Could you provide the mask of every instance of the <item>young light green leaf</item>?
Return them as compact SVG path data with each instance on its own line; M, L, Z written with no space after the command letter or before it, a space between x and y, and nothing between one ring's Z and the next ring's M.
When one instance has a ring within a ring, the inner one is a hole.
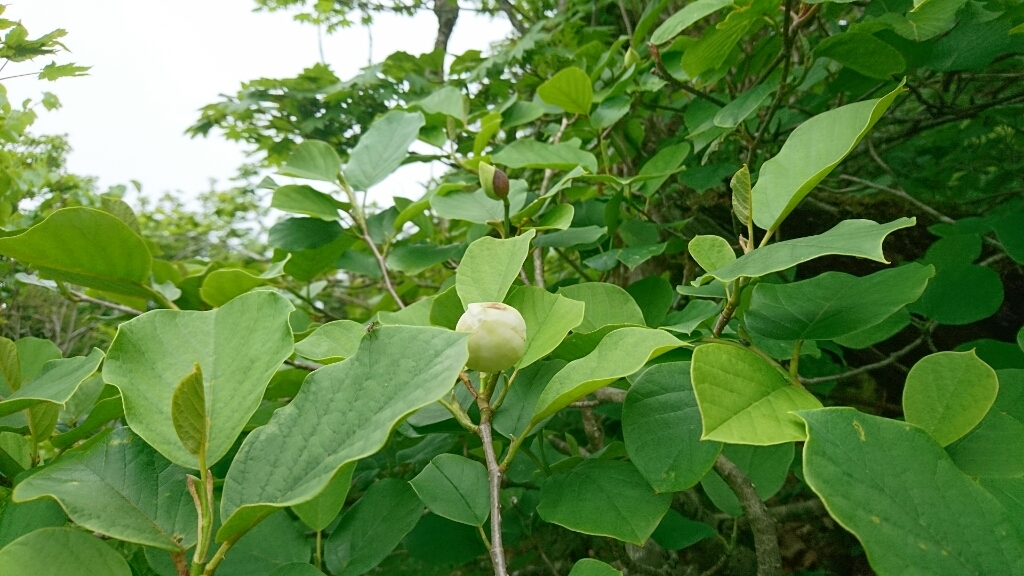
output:
M697 0L688 4L681 10L677 12L664 21L652 34L651 42L655 44L663 44L673 39L692 24L722 8L732 4L732 0Z
M200 288L199 293L202 300L213 307L220 307L236 297L267 284L272 279L283 275L290 255L285 259L272 264L268 270L260 275L248 270L237 268L223 268L215 270L206 275Z
M740 223L746 226L750 226L751 210L751 179L748 167L745 163L734 175L730 181L730 187L732 191L732 203L733 211ZM747 241L753 241L751 238Z
M275 412L269 424L254 431L246 438L227 474L221 506L221 517L225 519L217 537L222 540L254 524L273 510L306 502L322 492L340 467L374 453L382 447L395 424L413 412L440 399L451 390L468 357L466 336L440 327L380 326L371 337L363 339L356 354L342 362L324 367L310 374L297 395L289 405Z
M469 245L456 272L456 289L464 306L477 302L502 302L512 284L519 274L530 248L530 242L535 235L535 231L531 230L519 236L501 240L486 236L478 239Z
M806 390L793 384L765 359L740 346L714 343L699 346L694 350L691 366L691 376L694 390L703 420L703 439L762 446L805 440L806 434L800 418L794 415L793 411L820 408L822 404Z
M592 173L597 173L597 160L594 155L580 148L581 142L577 138L556 144L549 144L530 139L520 139L512 142L491 157L494 162L511 168L548 168L558 170L571 170L577 167L581 167Z
M338 206L336 202L331 196L306 185L284 185L274 190L271 202L271 207L287 212L315 217L325 220L332 221L338 219Z
M753 332L776 340L821 340L837 338L877 324L920 297L934 273L934 267L911 263L892 269L884 270L862 277L858 277L839 272L827 272L807 280L786 284L758 284L753 291L750 307L744 314L745 326Z
M559 295L552 294L543 288L529 286L514 288L504 302L518 310L526 322L527 332L526 343L528 348L517 366L522 369L547 355L559 345L570 330L575 329L583 321L585 304Z
M116 551L101 540L77 528L60 528L54 527L37 530L19 538L0 550L0 576L95 576L101 574L105 576L133 576L128 564Z
M325 142L317 140L306 140L298 145L291 153L286 163L281 169L282 174L301 178L317 180L335 183L338 179L341 163L339 156L332 146Z
M690 380L690 366L688 362L675 362L651 366L631 385L622 408L622 427L626 448L632 462L657 492L675 492L689 489L695 485L708 473L722 448L721 443L701 440L702 427L700 414Z
M592 282L583 283L559 288L558 294L570 299L583 302L585 306L583 321L575 328L579 332L592 332L604 326L612 324L645 326L643 313L628 292L615 284Z
M192 371L184 377L175 389L172 396L171 415L172 423L179 440L186 450L198 457L200 464L205 463L205 454L208 442L209 428L209 417L207 410L202 370L199 364L195 363Z
M104 353L95 347L88 356L50 360L43 365L38 375L33 374L31 379L0 403L0 418L39 404L62 405L68 402L84 381L96 371L104 357Z
M537 402L532 420L535 424L579 399L616 380L634 373L651 359L686 344L664 331L640 327L627 327L613 331L602 339L593 352L584 357L569 363L548 383Z
M82 527L122 540L175 552L186 550L196 542L197 532L196 509L186 486L186 470L167 461L127 428L119 428L84 450L71 452L18 484L13 494L15 500L21 502L48 497L57 500L74 522Z
M407 112L394 110L377 119L360 138L358 143L352 150L345 168L345 177L354 190L364 191L382 181L403 163L408 154L408 148L417 139L420 129L426 122L421 112Z
M295 352L308 359L322 363L332 363L340 361L352 356L358 349L359 343L366 333L366 329L363 324L349 320L337 320L325 324L317 328L305 338L295 345Z
M423 502L433 513L460 523L476 526L482 526L489 516L489 494L487 470L483 464L455 454L442 454L435 457L410 483Z
M696 263L709 273L726 266L736 260L735 252L727 240L719 236L709 235L697 235L688 244L689 253Z
M151 299L152 294L147 288L151 271L152 257L144 241L127 225L116 217L103 211L84 207L74 207L56 210L44 220L21 234L0 238L0 255L15 259L37 270L42 277L114 293Z
M292 510L311 530L320 531L328 527L335 519L343 507L352 483L352 477L356 467L356 462L352 462L340 468L335 474L324 491L314 498L306 502L292 506Z
M590 110L593 99L593 88L590 78L585 71L573 65L560 71L537 88L536 93L545 103L560 107L565 111L571 114L589 115Z
M910 424L860 413L849 407L799 412L808 425L803 457L804 475L809 486L820 496L831 516L860 539L872 568L879 574L918 574L941 575L978 574L1007 576L1024 572L1024 547L1003 505L957 468L927 433Z
M972 351L966 352L940 352L927 356L916 363L908 373L903 395L903 404L906 420L930 433L941 446L946 446L965 435L981 422L994 402L999 390L999 382L996 372Z
M598 560L590 558L585 558L576 562L570 572L568 576L622 576L622 572L607 564Z
M794 239L768 245L743 256L730 264L700 277L693 283L698 286L704 284L715 278L724 282L730 282L742 276L757 277L784 270L798 264L826 255L841 255L861 257L888 264L882 251L882 243L886 236L893 231L915 225L916 218L902 218L886 224L881 224L868 220L845 220L826 232L819 235Z
M754 222L763 229L773 232L804 197L850 153L904 89L902 84L881 98L847 105L815 116L803 123L789 136L778 155L762 164L757 182L752 190Z
M565 474L550 476L542 486L537 512L545 521L556 524L577 532L609 537L639 545L646 542L668 509L672 498L672 494L657 494L631 463L622 461L593 459L583 462Z
M416 525L423 514L423 504L408 482L395 479L383 479L373 484L359 501L346 512L337 527L325 543L324 552L327 567L335 576L358 576L369 571L378 565Z
M120 388L127 422L136 433L171 461L185 468L197 470L198 460L181 442L174 427L171 412L173 394L184 375L189 374L197 362L202 368L209 421L207 462L216 462L227 453L244 426L259 405L268 382L293 349L293 339L288 320L293 307L287 300L274 292L256 291L238 297L216 310L204 312L155 310L121 324L109 350L103 369L103 380Z

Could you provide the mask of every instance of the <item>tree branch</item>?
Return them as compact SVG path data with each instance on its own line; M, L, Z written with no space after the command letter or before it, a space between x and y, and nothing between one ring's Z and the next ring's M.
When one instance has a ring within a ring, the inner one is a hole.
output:
M514 7L509 0L498 0L497 4L500 10L505 13L513 27L522 35L527 33L529 29L520 19L516 13Z
M833 381L844 380L868 372L888 366L896 362L898 359L912 351L925 341L927 333L921 336L903 348L891 354L886 358L880 361L870 364L836 375L807 378L800 377L800 382L805 385L810 385Z
M67 293L74 302L85 302L93 304L123 313L135 316L143 314L144 312L131 307L118 304L91 297L85 294L76 291L68 290Z
M715 470L720 474L736 495L750 523L754 538L758 567L757 576L780 576L782 563L775 522L748 477L723 455L719 455L714 465Z

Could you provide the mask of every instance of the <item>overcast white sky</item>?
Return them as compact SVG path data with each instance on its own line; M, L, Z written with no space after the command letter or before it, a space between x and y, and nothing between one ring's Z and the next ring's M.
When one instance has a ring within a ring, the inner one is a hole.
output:
M225 184L245 158L243 145L229 142L213 132L207 139L189 139L183 131L198 118L199 107L217 100L220 93L235 93L243 81L264 77L290 77L320 60L316 27L297 23L286 13L253 13L253 0L11 0L4 17L22 21L34 37L58 27L69 30L64 42L73 52L59 59L93 67L88 77L45 82L26 77L5 82L13 103L49 90L61 98L63 109L42 114L33 129L35 133L66 133L74 149L68 161L72 172L99 177L100 188L140 180L146 195L179 190L189 197L209 188L210 177ZM372 27L374 62L399 49L417 55L432 49L436 33L436 17L426 10L413 18L381 16ZM362 26L323 36L324 59L341 78L348 78L368 63L368 31ZM508 23L463 10L448 48L454 54L473 48L483 50L509 33ZM429 176L429 168L409 166L374 189L375 195L419 196L420 190L408 190ZM42 64L9 65L3 75L32 71Z

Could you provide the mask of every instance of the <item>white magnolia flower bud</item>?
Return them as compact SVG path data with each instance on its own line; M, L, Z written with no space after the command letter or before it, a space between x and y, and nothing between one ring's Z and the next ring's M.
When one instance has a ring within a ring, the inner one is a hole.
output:
M467 310L458 321L456 331L471 334L468 341L469 357L466 365L470 368L482 372L491 373L498 372L513 366L523 357L526 349L526 327L524 319L515 308L498 302L470 303Z

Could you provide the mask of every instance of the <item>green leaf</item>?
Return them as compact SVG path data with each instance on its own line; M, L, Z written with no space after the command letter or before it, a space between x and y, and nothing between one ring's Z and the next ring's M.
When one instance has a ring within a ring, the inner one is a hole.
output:
M282 511L269 517L244 536L230 549L216 572L217 576L250 576L269 573L280 566L296 562L308 561L311 555L310 541L304 534L305 528L302 524L291 519L286 512Z
M716 302L709 300L690 300L682 311L675 312L667 316L661 329L690 335L707 320L718 315L722 311L722 306Z
M198 459L185 448L173 427L171 412L173 394L183 377L193 371L196 362L202 367L206 401L210 420L208 462L215 463L228 452L243 427L259 405L268 381L293 350L293 341L288 319L293 308L287 300L273 292L258 291L239 296L219 309L207 312L155 310L121 324L109 350L103 369L103 380L120 388L127 422L138 435L174 463L189 469L197 469Z
M324 552L327 568L336 576L358 576L369 571L378 565L416 525L423 513L423 504L408 482L395 479L383 479L373 484L359 501L346 512L337 527L325 543Z
M606 325L621 324L641 326L645 325L643 313L628 292L614 284L594 282L588 282L559 288L558 294L570 299L583 302L585 306L583 321L576 328L578 332L592 332Z
M585 227L573 227L562 231L546 234L535 239L534 246L541 247L552 247L561 248L594 243L607 233L607 228L595 226L587 226Z
M38 75L38 79L43 80L54 81L61 78L68 77L75 77L86 76L91 67L85 66L79 66L72 63L58 64L54 61L49 64L45 65Z
M400 166L408 155L408 148L417 139L420 128L425 125L425 120L421 112L413 113L395 110L388 113L373 122L352 150L345 168L345 177L354 190L364 191L382 181Z
M568 362L561 360L548 360L534 363L520 371L516 378L499 410L494 414L493 425L494 430L508 438L517 438L528 433L537 401L548 383Z
M457 260L461 258L465 250L465 244L436 245L428 242L420 242L411 244L403 244L396 247L389 252L386 261L388 268L408 274L417 274L433 266L449 260Z
M210 424L206 408L206 401L202 371L200 365L196 363L192 372L185 376L173 392L171 407L171 417L173 426L178 438L185 449L199 458L201 467L205 460Z
M947 452L960 469L972 476L989 478L1024 477L1024 451L1019 449L1024 443L1024 369L998 370L999 390L995 401L985 418L968 434L947 446Z
M834 339L835 343L847 348L856 349L863 349L888 339L901 331L911 323L912 317L905 307L878 323L868 326L857 331Z
M885 225L868 220L845 220L826 232L819 235L794 239L768 245L738 258L735 262L700 277L693 283L699 286L715 278L724 282L730 282L742 276L757 277L784 270L801 263L826 255L841 255L861 257L888 264L882 251L882 243L886 236L896 230L913 226L917 221L913 218L901 218Z
M440 217L451 220L463 220L480 224L497 223L504 221L504 210L502 202L488 198L482 188L471 193L461 192L450 192L446 194L434 194L430 199L430 206ZM510 214L514 214L523 208L527 199L527 188L524 180L511 180L510 185L509 199L510 205Z
M0 576L97 576L132 576L132 571L121 556L101 540L79 529L54 527L40 529L19 538L0 550Z
M666 19L652 34L651 42L655 44L663 44L673 39L688 27L707 16L723 8L732 4L732 0L696 0Z
M344 505L352 484L352 477L356 467L355 461L340 468L323 492L311 500L291 507L293 511L307 526L316 531L321 531L328 527L338 515Z
M764 230L774 231L804 197L850 153L904 89L902 82L897 88L881 98L851 104L814 116L796 128L785 142L779 154L762 164L757 182L752 190L754 222Z
M512 142L491 157L493 162L511 168L542 168L569 171L579 166L592 173L597 173L597 160L594 155L580 148L581 144L580 140L573 139L557 144L549 144L530 139L520 139Z
M461 90L453 86L446 86L438 90L433 91L430 95L410 105L419 108L426 114L442 114L457 119L465 125L469 104L468 100Z
M345 359L356 353L360 342L366 333L366 328L362 324L349 320L338 320L330 322L319 327L301 341L295 344L295 352L308 359L322 363L334 363Z
M58 209L40 223L19 235L0 238L0 254L16 260L39 271L41 276L99 290L149 299L153 295L147 288L153 260L144 241L127 225L118 218L103 211L81 207Z
M536 219L533 224L524 223L523 228L539 230L564 230L570 227L574 214L574 209L572 205L568 204L557 204Z
M768 81L750 89L739 96L716 113L713 120L715 126L732 129L738 126L757 110L767 103L769 97L778 87L778 81ZM749 172L748 174L748 186L749 184Z
M569 363L549 382L538 400L534 411L533 422L537 423L579 399L616 380L634 373L651 359L685 344L664 331L639 327L626 327L614 331L607 335L589 355Z
M875 572L882 575L925 574L937 576L969 574L1008 575L1024 572L1024 551L1021 540L1002 505L960 470L926 432L910 424L859 413L850 407L800 412L808 430L803 459L805 481L822 499L830 515L859 539Z
M6 488L0 488L0 549L21 536L28 534L38 529L48 527L59 527L67 524L68 519L59 505L51 499L43 499L20 503L10 502L10 490Z
M730 187L732 191L732 207L737 219L744 226L750 226L751 210L751 180L749 170L745 163L742 168L736 172L730 181Z
M786 443L769 446L754 446L727 444L721 452L740 469L752 482L760 498L765 501L776 494L784 485L794 456L794 443ZM701 479L701 485L707 495L720 510L734 517L742 516L744 512L735 493L715 470Z
M297 395L288 406L275 412L269 424L254 431L244 441L227 474L221 506L221 516L226 521L218 533L221 540L257 521L272 510L306 502L322 492L338 469L351 462L373 454L383 446L392 428L407 415L440 399L451 390L468 357L465 335L438 328L399 326L380 326L370 338L364 338L357 353L345 361L327 366L310 374Z
M519 272L529 252L530 242L536 233L531 230L522 235L507 239L500 240L487 236L480 238L470 244L456 272L456 289L464 306L478 302L502 302L515 279L519 277Z
M270 229L268 235L268 245L290 252L309 250L327 246L342 236L344 230L338 222L322 220L318 218L289 218L275 223Z
M687 361L654 365L645 371L630 387L622 408L622 427L626 448L632 462L657 492L674 492L686 490L694 486L708 473L722 448L721 443L701 440L702 427L700 414L690 380L690 365Z
M626 287L627 291L641 309L647 326L654 328L660 327L675 301L675 292L668 280L659 275L652 275L632 283Z
M102 533L117 539L171 551L185 551L197 541L197 516L195 507L186 485L186 470L169 462L127 428L118 428L106 437L83 450L73 450L18 484L12 496L20 502L49 497L56 499L75 523L89 530Z
M571 114L589 115L590 110L593 99L593 89L590 78L587 73L578 67L574 66L561 70L538 87L536 91L541 100L548 104L556 106Z
M965 435L981 422L993 404L998 393L999 383L996 372L972 351L966 352L941 352L929 355L917 362L908 373L903 395L903 404L906 421L921 428L933 436L941 446L946 446Z
M654 176L644 181L639 186L640 193L647 197L653 196L669 178L673 174L682 169L682 163L689 154L692 146L687 142L682 142L661 148L656 154L643 164L638 174L640 176Z
M594 459L585 461L566 473L549 477L542 487L537 512L545 521L582 533L610 537L642 546L653 532L668 509L672 499L672 494L656 494L630 462Z
M85 380L95 372L104 358L104 353L95 347L88 356L50 360L43 365L38 375L32 374L30 379L15 392L0 402L0 418L41 403L53 405L63 405L67 403Z
M681 550L706 539L716 537L719 533L708 524L691 520L683 516L674 510L670 509L663 518L651 537L660 546L669 550Z
M482 526L489 516L489 490L487 470L483 464L455 454L442 454L435 457L410 483L424 504L434 513L459 523L477 526Z
M781 370L753 352L740 346L714 343L699 346L694 350L691 366L692 382L703 420L703 439L762 446L805 440L805 431L801 421L792 411L820 408L822 404L806 390L791 383Z
M464 564L487 552L476 528L454 522L435 514L428 513L422 517L416 526L405 539L403 544L411 559L435 565L452 567Z
M585 558L575 562L568 576L622 576L622 572L601 561L589 558Z
M860 277L838 272L827 272L807 280L786 284L759 283L753 290L750 307L744 314L744 324L752 332L777 340L819 340L832 339L854 333L866 326L878 324L921 296L934 272L934 267L912 263Z
M329 143L316 140L307 140L297 145L290 155L286 163L281 169L282 174L295 177L336 183L340 171L341 161L337 153Z
M942 325L961 325L970 324L989 317L998 311L1004 300L1004 288L999 273L991 268L964 262L956 263L937 263L935 277L919 300L909 307L910 311L927 317Z
M283 275L288 256L286 260L275 262L265 272L258 275L248 270L235 268L223 268L212 271L205 277L199 291L201 299L211 306L218 307L243 294L267 284L269 280Z
M557 348L569 332L579 326L583 320L585 304L561 295L552 294L545 289L533 286L515 287L504 302L518 310L525 320L527 329L526 343L527 347L523 357L516 366L521 369L539 360Z
M21 364L18 351L18 345L13 341L4 337L0 337L0 394L6 396L20 388L22 379L21 370ZM59 348L57 352L57 357L61 356Z
M324 574L312 565L304 562L290 562L285 564L281 564L271 571L268 576L321 576Z
M727 240L719 236L707 235L697 235L688 244L688 250L691 256L705 271L710 273L731 263L736 260L735 252Z
M890 80L895 75L902 73L906 68L906 62L901 53L889 44L873 35L863 32L849 31L844 33L828 36L814 48L814 56L829 58L867 77L882 80Z
M270 206L286 212L315 217L330 221L337 220L338 216L338 206L336 202L331 196L306 185L284 185L274 190Z

